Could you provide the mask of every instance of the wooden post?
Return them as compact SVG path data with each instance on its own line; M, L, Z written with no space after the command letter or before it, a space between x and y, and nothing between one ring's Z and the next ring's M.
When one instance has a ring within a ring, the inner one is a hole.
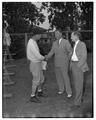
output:
M66 31L66 38L68 41L69 36L68 38L68 31Z
M27 43L28 39L27 33L25 33L25 54L27 59L27 45L28 41ZM28 59L27 62L28 64Z
M27 42L28 36L27 38L27 33L25 33L25 54L26 54Z

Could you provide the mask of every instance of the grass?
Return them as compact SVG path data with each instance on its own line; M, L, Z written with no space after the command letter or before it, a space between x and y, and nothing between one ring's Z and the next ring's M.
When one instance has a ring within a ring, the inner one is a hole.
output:
M27 59L22 59L14 61L14 63L12 63L16 65L16 67L9 68L9 71L15 72L15 75L10 78L14 81L15 81L16 84L12 86L6 86L7 91L9 91L13 95L11 98L7 99L3 99L3 117L8 118L8 117L13 118L35 117L49 117L47 118L54 117L91 117L93 116L92 109L93 108L92 103L92 63L92 54L88 54L88 64L90 68L90 70L85 76L86 84L86 88L84 96L84 101L79 109L73 110L70 109L70 105L72 104L73 100L73 98L69 99L66 97L66 93L62 94L64 95L59 95L57 94L58 88L55 76L54 70L53 59L50 60L48 64L49 67L48 68L45 74L46 74L45 76L44 93L48 95L49 96L45 98L41 98L42 103L40 104L33 103L27 102L29 100L31 92L32 77L30 72L29 69L29 63L25 60Z

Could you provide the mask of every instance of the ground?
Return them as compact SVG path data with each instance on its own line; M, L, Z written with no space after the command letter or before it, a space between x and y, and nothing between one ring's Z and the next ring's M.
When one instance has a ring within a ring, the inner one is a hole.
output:
M12 68L11 69L12 72L16 72L14 76L11 76L12 81L16 82L15 83L15 84L10 86L6 86L7 91L11 93L12 93L13 96L10 98L3 98L3 107L2 105L3 110L2 111L3 117L21 118L22 117L62 117L91 117L93 116L92 105L92 89L93 91L92 84L92 55L90 52L88 55L88 64L90 68L90 71L85 74L85 78L86 84L85 91L83 99L84 100L80 108L74 109L70 109L70 105L71 105L73 101L73 97L69 99L69 98L66 97L66 93L62 94L64 95L59 95L57 94L58 90L58 88L55 76L54 70L53 59L50 60L48 64L48 68L45 74L46 78L45 84L43 89L45 94L48 95L46 98L40 98L42 102L43 103L32 103L28 102L29 98L30 98L31 90L32 78L31 74L29 70L29 64L27 60L26 59L22 59L14 61L14 63L16 66Z

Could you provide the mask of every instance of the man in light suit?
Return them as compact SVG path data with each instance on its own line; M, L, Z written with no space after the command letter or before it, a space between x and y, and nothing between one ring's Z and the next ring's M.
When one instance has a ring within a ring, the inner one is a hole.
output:
M73 42L75 42L74 48L73 49L73 53L71 58L70 69L71 69L73 78L76 95L75 96L74 103L73 107L74 105L76 106L80 106L82 98L83 88L83 83L84 79L83 76L84 72L88 71L89 69L86 61L87 59L87 53L86 46L84 42L80 41L81 34L78 32L74 32L71 34L71 38Z
M71 59L72 50L71 46L68 40L62 38L62 34L61 30L56 30L55 32L55 36L57 40L54 42L51 50L48 55L45 56L46 59L48 59L52 57L54 54L55 56L55 72L57 81L59 88L58 94L62 94L66 89L67 95L67 97L71 97L72 95L71 87L70 85L70 81L68 73L69 63L70 57Z

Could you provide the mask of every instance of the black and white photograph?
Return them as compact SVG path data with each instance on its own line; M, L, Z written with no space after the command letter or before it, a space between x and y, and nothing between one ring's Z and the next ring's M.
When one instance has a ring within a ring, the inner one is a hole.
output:
M35 1L18 2L6 1L2 2L2 118L94 118L94 92L93 63L93 57L94 30L94 1Z

